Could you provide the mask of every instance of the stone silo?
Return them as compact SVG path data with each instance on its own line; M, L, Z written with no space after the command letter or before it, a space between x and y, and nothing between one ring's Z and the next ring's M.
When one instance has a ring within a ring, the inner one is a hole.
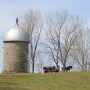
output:
M20 29L18 23L17 19L16 21L16 25L14 26L9 30L7 31L9 32L6 32L4 39L3 43L4 41L4 56L3 69L2 73L14 73L23 72L27 72L28 66L28 51L29 37L28 33L27 33L23 30Z

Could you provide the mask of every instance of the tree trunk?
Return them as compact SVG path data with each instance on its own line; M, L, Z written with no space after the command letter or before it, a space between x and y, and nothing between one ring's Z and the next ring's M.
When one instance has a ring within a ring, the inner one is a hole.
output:
M32 73L34 73L34 61L33 59L32 66Z
M63 64L63 69L64 67L63 72L65 72L65 68L66 66L67 65Z

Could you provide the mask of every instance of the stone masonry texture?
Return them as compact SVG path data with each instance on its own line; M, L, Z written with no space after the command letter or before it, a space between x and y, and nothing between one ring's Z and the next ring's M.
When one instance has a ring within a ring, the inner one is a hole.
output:
M23 72L27 72L28 61L27 57L28 53L28 43L26 42L15 42L17 41L11 42L12 41L8 42L4 42L4 60L3 64L4 64L3 68L3 72L1 73L14 73Z

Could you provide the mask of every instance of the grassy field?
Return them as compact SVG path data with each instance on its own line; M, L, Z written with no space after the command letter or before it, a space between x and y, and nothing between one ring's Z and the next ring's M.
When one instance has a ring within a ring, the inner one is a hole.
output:
M90 90L90 73L86 72L75 72L65 73L61 72L59 73L48 73L34 74L24 73L26 74L21 73L23 74L1 74L0 77L0 90Z

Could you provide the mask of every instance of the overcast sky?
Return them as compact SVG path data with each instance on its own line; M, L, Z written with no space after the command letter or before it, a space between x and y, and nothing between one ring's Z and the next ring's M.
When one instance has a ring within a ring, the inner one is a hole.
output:
M83 18L87 20L88 21L88 25L90 28L89 24L90 26L90 0L0 0L0 51L1 49L0 56L0 71L2 70L3 54L3 37L5 32L11 27L15 24L15 20L17 16L20 17L22 17L25 13L26 12L31 9L37 10L36 9L40 10L42 14L46 14L51 12L58 11L67 10L70 14L79 15Z

